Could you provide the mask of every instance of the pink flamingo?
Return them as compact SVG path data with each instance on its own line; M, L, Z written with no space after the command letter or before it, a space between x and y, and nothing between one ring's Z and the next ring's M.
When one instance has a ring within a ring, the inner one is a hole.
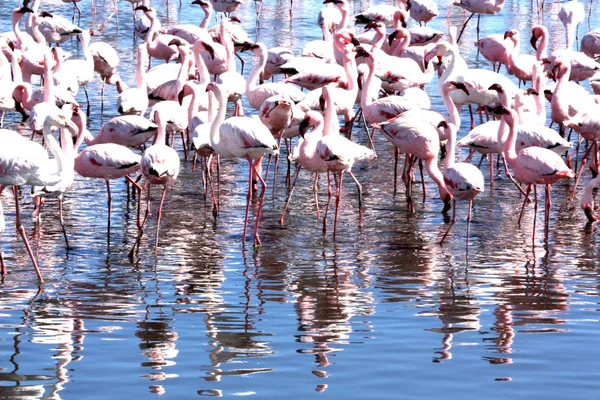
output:
M575 174L571 169L567 167L561 157L555 153L549 150L537 147L529 147L517 153L515 149L518 118L517 112L501 106L500 112L509 127L509 134L504 144L503 153L506 160L513 171L514 176L517 181L527 185L525 200L522 207L518 222L520 224L524 209L532 186L534 190L534 208L537 213L537 184L544 184L546 196L545 207L545 230L548 234L549 215L551 203L550 190L550 185L561 179L570 178L574 178ZM534 217L533 232L533 240L535 240L535 219Z
M286 95L296 103L303 99L304 93L299 89L294 86L281 82L257 84L259 77L264 69L266 62L267 47L260 42L253 45L248 46L257 57L259 61L250 74L246 82L246 95L250 104L253 108L258 110L262 104L267 98L277 94L282 95Z
M253 179L257 179L262 186L254 231L254 245L258 246L261 244L258 231L266 187L266 184L259 171L264 154L278 154L279 148L270 131L257 119L246 117L232 117L225 120L227 94L219 84L210 83L205 90L213 92L219 105L217 114L211 126L210 139L210 145L218 156L229 158L242 158L247 160L250 168L248 190L242 241L245 248L245 245L248 218L253 188ZM217 208L217 203L213 195L214 204Z
M140 241L144 231L144 226L150 211L150 203L151 185L163 185L163 190L157 216L155 244L154 252L157 252L160 225L163 205L167 189L167 185L173 184L177 178L180 170L180 160L175 150L166 145L166 118L162 116L160 111L156 111L153 116L158 126L155 143L144 151L141 157L140 167L143 175L146 181L147 191L146 209L144 217L139 228L139 232L133 247L129 253L130 260L132 258L136 247L139 247Z
M519 81L519 86L521 82L532 81L534 65L538 62L536 56L528 54L520 54L520 34L516 29L505 31L504 38L509 39L513 44L513 49L509 56L509 61L507 67L508 72L516 77Z
M484 178L479 168L469 163L461 162L455 162L455 158L456 138L457 132L460 127L460 115L449 94L451 90L468 90L464 84L450 81L446 81L442 86L442 95L443 101L448 111L449 119L447 123L441 122L445 125L448 132L448 141L447 152L444 163L443 179L447 190L452 196L453 214L451 224L439 243L442 244L456 221L456 198L469 200L469 210L467 220L467 238L472 209L473 199L480 193L484 192Z
M291 124L293 117L293 102L285 96L281 95L276 95L268 98L264 101L259 110L259 119L269 130L272 133L273 137L277 139L278 147L281 148L281 144L285 131ZM275 165L273 187L275 191L276 178L278 167L279 153L275 157ZM268 157L267 168L264 179L267 180L268 173L271 160L271 155ZM290 161L288 156L288 166L286 180L290 175ZM285 139L286 147L290 154L290 147L287 139Z
M47 42L59 44L67 41L72 37L81 33L83 30L63 17L58 15L53 15L47 12L42 12L38 14L42 17L39 27L41 33L45 38ZM33 4L31 4L31 8L36 14L42 0L34 0Z
M213 12L213 7L210 2L201 0L194 0L191 4L193 5L198 4L206 15L198 26L190 24L178 24L168 29L166 33L177 36L192 44L201 39L206 39L208 36L207 28Z
M317 144L317 151L327 166L328 176L328 193L329 197L323 222L323 234L326 234L326 225L327 215L331 194L329 175L330 171L333 174L337 189L336 194L336 207L334 219L333 238L336 239L337 223L342 192L343 175L345 171L351 176L357 186L358 194L359 216L359 225L362 229L363 222L362 215L362 186L352 172L352 168L355 163L362 160L367 160L376 157L375 152L367 147L357 144L339 134L339 129L336 129L337 123L334 119L335 118L334 93L331 89L334 84L329 84L323 88L323 96L325 104L324 129L322 137Z
M475 46L485 59L491 62L494 72L500 72L501 65L506 65L508 67L510 54L514 51L515 44L505 40L507 35L496 34L492 34L473 42Z
M113 118L103 125L99 133L94 138L88 131L84 140L88 146L104 143L114 143L129 147L138 147L144 144L151 138L157 135L158 126L149 120L141 116L135 115L126 115Z
M434 18L439 15L439 11L436 2L432 0L410 0L410 17L419 23L419 27L423 22L424 26Z
M389 28L394 27L394 14L400 9L404 11L410 11L410 1L406 0L396 0L394 6L385 4L381 4L370 7L360 13L355 15L355 24L367 24L370 22L375 21L382 22Z
M128 88L124 87L122 82L119 77L116 82L117 88L119 95L116 106L119 113L126 115L143 115L149 106L149 101L146 88L144 65L144 61L147 56L146 44L142 44L138 46L137 55L136 86L132 88Z
M297 143L290 157L291 161L295 161L299 164L280 220L280 225L283 225L285 216L295 188L298 176L302 168L306 169L310 172L315 174L314 195L318 219L320 215L318 199L318 190L317 192L319 174L327 172L327 165L320 155L317 151L317 146L319 142L323 137L324 121L323 115L316 111L307 111L299 126L299 134L301 137ZM306 131L312 128L311 132Z
M36 259L31 249L24 229L22 225L20 212L18 187L22 185L37 185L41 186L57 184L62 181L68 167L65 158L57 141L51 134L51 126L66 128L77 129L65 113L60 111L47 115L44 121L43 134L48 147L56 158L50 159L46 150L39 144L26 139L16 132L5 130L0 137L1 142L0 149L0 187L13 186L13 192L15 200L16 214L16 227L25 245L33 264L39 281L44 282ZM6 270L2 268L2 275L6 274Z
M584 6L576 0L570 0L562 4L558 14L559 19L565 27L566 43L566 49L573 49L573 43L578 43L578 29L579 25L585 18Z
M141 9L151 22L150 30L146 36L145 41L148 47L148 52L149 56L166 61L175 60L179 54L177 50L168 44L174 39L180 39L174 35L164 34L159 34L159 27L160 23L157 18L155 9L142 5L135 8L140 11Z

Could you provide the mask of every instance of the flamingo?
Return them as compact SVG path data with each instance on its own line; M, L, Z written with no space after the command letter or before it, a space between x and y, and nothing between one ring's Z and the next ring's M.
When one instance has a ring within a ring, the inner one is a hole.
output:
M505 32L504 36L505 40L510 39L514 46L512 52L510 52L507 70L519 80L519 83L533 80L533 71L534 67L538 62L537 57L529 54L520 54L520 35L518 31L513 29Z
M42 18L39 25L39 29L47 42L59 44L67 41L72 37L82 33L82 29L65 18L58 15L53 15L47 12L37 14ZM38 10L42 0L34 0L31 8L35 14ZM26 30L31 33L33 28L32 15L26 22Z
M146 143L152 137L156 136L158 126L142 116L134 115L122 115L124 116L114 117L105 124L94 138L88 131L84 139L88 146L104 143L114 143L129 147L138 147Z
M180 169L180 160L175 150L166 145L166 118L161 115L162 111L156 111L153 116L158 126L158 131L156 135L155 143L144 151L141 157L140 168L145 179L147 188L147 197L145 215L139 228L139 232L134 245L129 254L131 260L136 247L139 246L141 238L144 232L144 226L150 211L150 203L151 185L163 185L163 190L157 216L155 247L154 251L156 254L158 245L160 223L162 215L162 209L167 190L167 186L174 183L178 176Z
M149 101L146 88L144 65L144 61L147 56L146 44L139 44L137 52L136 87L131 88L125 88L119 77L116 82L119 95L117 102L117 109L120 114L129 115L143 115L149 106Z
M356 184L358 192L359 220L359 225L362 229L363 222L362 213L362 186L352 172L352 168L355 163L362 160L367 160L375 157L376 155L374 151L364 146L355 143L340 134L337 128L337 121L334 114L335 106L333 84L328 84L323 89L323 97L325 104L324 126L323 135L317 144L317 151L321 158L327 166L328 178L328 190L329 198L323 222L323 234L326 234L326 223L331 193L329 182L329 174L333 173L337 188L336 195L336 207L334 219L333 236L335 241L337 229L337 223L339 212L339 206L341 201L343 176L344 172L348 172Z
M524 149L517 153L515 147L518 119L518 115L516 111L500 106L500 111L509 128L509 135L504 143L503 154L506 160L513 171L514 176L516 180L527 185L525 200L522 207L518 222L520 224L526 202L532 186L534 190L534 202L535 212L537 212L537 184L544 184L546 196L545 207L545 230L548 234L549 215L551 203L550 190L550 185L562 179L575 177L575 173L569 168L565 164L561 157L555 153L549 150L537 147L531 147ZM535 238L535 218L534 216L533 233L533 241Z
M436 2L432 0L410 0L410 15L413 19L419 23L419 27L423 22L424 26L434 18L439 15L439 11Z
M93 80L94 74L94 59L89 47L90 38L93 33L91 30L84 30L81 34L82 49L85 57L83 60L68 60L62 65L61 74L65 74L71 76L75 76L79 85L83 87L87 103L87 114L89 117L90 107L90 103L86 86ZM56 78L60 80L60 76Z
M60 110L54 113L48 114L45 118L43 126L43 134L48 147L54 156L54 160L49 158L46 150L39 144L26 139L14 131L4 131L0 138L2 145L0 145L0 186L13 186L16 210L16 226L34 266L38 281L44 282L36 259L31 249L24 229L21 222L18 187L22 185L37 185L41 186L57 184L63 180L68 166L62 151L56 140L51 134L51 127L77 129L69 119L67 113ZM2 274L7 273L3 267Z
M327 172L327 165L320 155L317 151L317 145L323 136L324 124L324 119L322 114L316 111L306 111L303 119L299 125L299 134L301 138L297 143L290 156L290 160L298 163L298 167L280 219L280 225L283 225L285 216L295 188L298 175L303 168L315 174L314 194L317 213L317 219L320 215L319 208L317 187L319 174ZM312 128L311 132L306 132Z
M444 162L443 179L448 192L452 195L452 200L453 214L451 223L440 242L442 244L456 221L456 198L469 200L469 210L467 218L467 239L473 201L476 196L484 191L484 178L479 168L469 163L461 162L455 162L456 137L460 124L460 115L449 94L453 90L468 90L464 84L450 81L446 81L442 86L442 98L449 115L448 121L440 123L446 127L448 139L447 152Z
M210 139L210 145L218 156L229 158L242 158L247 160L249 164L249 183L242 241L245 248L245 244L248 218L253 188L253 179L258 179L262 187L254 230L254 245L258 247L261 243L258 232L266 184L259 171L262 159L265 154L279 154L278 146L270 131L257 119L246 117L232 117L225 120L227 94L219 84L208 83L206 90L213 92L218 104L218 111L211 126ZM213 196L214 206L218 206Z
M171 60L175 60L179 55L178 51L169 45L173 39L180 39L176 36L167 34L159 34L160 22L158 21L155 9L142 5L135 8L139 10L143 11L150 21L151 25L144 42L147 44L149 56L155 58L163 60L167 62Z
M34 208L33 214L39 221L41 214L41 206L45 203L45 198L54 197L58 198L59 208L59 219L66 245L67 250L71 249L68 239L64 222L63 213L63 201L64 195L72 185L74 180L74 158L83 140L83 128L85 125L85 118L78 107L74 107L72 114L71 119L77 129L73 130L65 129L61 129L60 136L60 143L63 156L64 169L63 178L57 185L33 186L31 192L33 198ZM62 113L68 111L68 105L65 109L61 109ZM76 137L76 142L74 146L72 137Z
M501 65L506 65L508 69L510 55L514 52L515 44L505 40L507 35L493 34L482 38L474 42L475 46L485 59L492 63L492 68L494 72L500 72Z
M262 43L259 42L248 47L259 59L258 63L254 68L246 81L246 95L250 104L253 108L258 110L262 104L267 98L277 94L286 95L295 103L301 101L305 94L299 89L294 86L281 82L257 84L259 77L264 69L266 62L267 47Z
M225 91L230 94L228 100L234 102L235 105L234 116L239 116L243 115L243 110L242 97L246 91L246 81L242 74L238 73L236 70L236 65L234 57L235 52L234 48L234 44L230 36L226 33L231 22L232 21L242 22L240 20L234 17L229 18L223 18L220 27L220 33L221 41L224 47L226 56L225 57L226 70L218 76L216 82L222 85L226 85Z
M573 49L573 42L578 43L578 29L579 25L585 18L584 6L576 0L570 0L561 5L558 15L559 19L565 28L566 42L566 49Z
M44 94L43 101L33 106L28 119L28 124L34 133L41 133L44 126L44 122L47 115L57 113L59 109L56 105L54 95L56 89L55 89L53 81L52 64L53 59L51 51L48 49L44 55Z
M120 62L119 57L115 49L110 44L100 41L89 44L88 48L94 62L94 71L98 73L103 81L102 92L102 103L103 105L104 91L104 87L107 82L110 83L114 82L117 68Z

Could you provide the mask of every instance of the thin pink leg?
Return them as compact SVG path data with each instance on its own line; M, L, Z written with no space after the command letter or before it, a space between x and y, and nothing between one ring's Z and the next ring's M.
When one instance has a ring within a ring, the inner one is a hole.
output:
M259 198L259 204L257 212L256 221L254 231L254 246L260 246L261 244L258 231L259 231L260 220L262 212L262 210L266 188L267 187L266 183L262 178L258 170L258 165L260 165L263 157L261 155L252 165L254 173L257 177L262 187L262 189Z
M440 242L440 245L443 245L444 240L445 240L454 224L455 224L456 218L455 219L456 207L456 200L453 199L452 204L453 211L452 218L450 225L443 236Z
M350 175L354 181L357 187L358 195L359 215L359 227L362 228L363 226L363 211L362 202L363 204L362 197L362 186L359 182L354 175L351 170L349 171L348 171Z
M37 276L40 283L44 282L39 268L38 263L34 255L26 235L25 230L22 224L21 220L21 216L19 202L18 186L13 186L13 192L15 200L16 218L16 226L19 233L26 247L28 253L32 261Z
M288 208L290 202L294 191L296 186L297 179L299 175L301 168L299 165L296 173L289 193L283 210L282 215L279 222L281 226L282 225L284 224L284 218Z
M530 197L528 197L531 190L531 185L528 185L527 188L524 201L522 205L521 212L518 221L518 225L520 226L522 218L524 211L526 203L527 205L528 199Z
M596 147L596 142L593 142L591 146L588 149L581 160L581 165L579 170L577 174L573 190L569 199L571 202L575 196L577 190L578 184L580 179L588 157L592 149Z
M108 214L108 231L110 231L111 221L111 215L112 201L109 180L106 180L106 185L108 201L107 200ZM138 215L138 224L139 222L139 213Z
M253 160L248 157L246 158L249 163L249 185L247 195L247 202L246 206L245 215L244 225L242 239L243 248L245 248L246 236L247 228L249 213L251 199L252 195L253 179L253 170L254 172L253 164ZM267 171L268 173L268 168Z
M534 215L533 224L532 243L532 244L535 249L535 232L536 228L537 212L538 199L537 198L537 185L533 184L534 196Z
M318 189L319 173L315 173L315 178L313 188L315 204L316 209L317 221L320 217L320 213L318 195Z
M398 170L397 172L398 166L399 154L399 150L398 148L394 146L394 158L395 156L394 165L394 178L393 182L394 182L393 192L393 196L396 196L397 190L397 184Z
M141 197L142 187L138 184L130 177L127 174L125 177L127 181L131 183L137 192L138 193L137 202L137 226L139 230L141 226L140 218L141 212ZM110 190L108 190L109 204L109 209L110 211L110 207L111 197ZM109 226L110 224L110 213L109 215ZM108 185L108 180L107 183Z
M136 247L140 245L141 238L144 232L144 226L146 222L150 212L150 184L146 182L147 188L147 198L145 214L143 219L139 227L138 235L134 244L128 255L129 259L132 260ZM139 200L141 203L141 195Z
M156 255L158 244L159 235L160 227L160 223L162 216L162 212L164 201L166 195L167 189L167 185L165 184L163 188L161 199L157 215L157 223L156 230L155 245L154 252Z
M334 241L336 239L337 223L338 218L339 214L339 208L341 200L342 192L343 174L343 170L337 178L336 184L337 188L336 199L336 206L334 218L333 237ZM334 173L334 180L336 180L336 176Z
M323 222L323 235L326 235L327 229L327 219L328 211L332 194L331 183L330 175L330 171L328 169L327 176L328 197L328 199L324 215Z

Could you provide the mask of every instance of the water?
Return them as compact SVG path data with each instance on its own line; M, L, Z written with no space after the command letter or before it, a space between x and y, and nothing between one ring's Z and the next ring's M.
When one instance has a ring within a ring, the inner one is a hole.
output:
M160 396L177 399L208 396L305 399L319 396L330 398L533 398L593 398L598 396L598 266L597 225L588 225L576 201L567 201L573 182L555 184L548 241L543 241L543 214L539 212L534 246L532 242L533 210L529 207L521 227L516 226L521 199L507 179L501 177L476 200L466 249L466 204L459 202L456 225L442 248L438 243L447 227L436 190L427 177L427 199L423 201L419 183L414 186L415 213L408 213L402 188L394 198L392 181L393 151L385 138L375 136L378 159L358 165L354 171L364 187L364 229L359 229L355 187L346 180L337 240L323 234L315 216L310 177L301 173L291 212L282 228L278 222L286 195L282 173L273 199L270 190L261 227L263 247L242 251L241 238L248 165L230 161L223 163L221 213L216 223L202 196L200 178L185 161L176 185L167 195L157 254L153 254L155 218L153 213L138 256L132 264L126 256L136 236L135 203L127 203L124 182L112 182L113 208L110 236L107 232L105 183L77 177L73 188L65 197L65 219L73 250L65 251L55 200L49 200L43 212L43 225L36 231L31 219L32 203L25 187L22 196L25 226L38 255L46 284L39 286L23 246L15 234L13 198L6 189L2 198L8 224L1 245L10 272L0 287L0 392L2 398L150 398ZM294 21L289 21L287 1L265 1L260 28L256 28L252 1L238 11L251 35L271 45L291 46L298 53L303 44L321 36L314 23L321 2L294 2ZM120 74L127 83L134 84L135 50L128 2L120 2L119 32L111 21L103 33L93 37L113 44L121 56ZM482 17L482 36L517 27L525 40L537 17L529 1L508 2L499 16ZM95 134L103 122L116 115L114 87L107 88L103 116L99 107L100 81L88 87L93 103L90 130ZM156 4L163 25L198 21L202 12L185 3ZM553 31L551 49L564 44L564 34L556 13L558 3L546 4L545 23ZM461 39L461 50L471 66L490 67L471 47L476 28L472 22ZM0 31L7 31L12 2L2 1ZM446 31L446 2L430 26ZM55 1L44 7L70 17L71 7ZM444 110L433 83L428 89L435 110ZM90 1L82 1L83 27L90 24ZM98 24L111 9L110 2L98 3ZM82 56L75 40L63 45L77 57ZM462 11L454 10L450 22L456 26L464 20ZM356 126L356 140L366 144L366 135ZM16 128L17 115L7 115L7 126ZM353 13L371 4L356 2L350 6ZM468 132L465 113L459 138ZM327 196L323 183L320 190L322 206ZM247 69L252 65L252 55L245 54ZM592 16L591 27L598 26L597 14ZM524 39L522 50L532 52Z

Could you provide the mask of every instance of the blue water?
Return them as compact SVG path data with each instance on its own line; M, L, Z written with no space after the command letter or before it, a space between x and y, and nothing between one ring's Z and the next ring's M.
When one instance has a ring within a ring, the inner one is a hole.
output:
M55 200L48 200L43 212L43 225L37 231L31 218L32 205L28 187L22 193L24 224L36 250L46 283L39 286L24 248L14 230L14 199L7 189L2 196L7 222L1 245L10 272L0 286L0 397L8 399L41 398L85 399L220 396L250 396L260 399L342 398L347 399L414 398L591 398L599 397L598 360L599 297L597 225L588 225L576 199L568 202L573 181L554 184L549 237L543 240L543 212L538 213L535 243L532 247L533 209L529 207L521 227L516 224L522 198L502 175L476 199L466 249L466 204L458 202L457 222L443 247L437 244L447 228L436 189L427 177L427 199L423 202L420 184L414 185L415 214L407 211L403 188L393 197L393 150L384 137L374 137L378 159L355 166L355 172L365 189L364 229L359 229L355 187L346 180L337 240L321 233L321 220L315 220L311 178L301 173L291 212L282 228L278 224L286 194L282 173L273 199L269 188L261 226L262 248L243 250L241 240L247 177L247 163L230 161L222 163L220 218L215 222L203 197L199 174L192 172L192 162L184 162L175 187L168 191L157 254L153 254L155 217L152 213L139 255L130 263L127 254L136 237L135 202L127 203L124 182L112 182L113 204L110 236L107 232L105 183L78 177L65 198L65 220L73 250L65 251ZM255 24L254 2L248 2L237 11L250 35L270 45L286 45L298 54L304 43L321 37L315 23L320 1L294 2L292 22L289 18L289 2L265 0L259 29ZM129 3L120 1L118 33L114 19L92 39L112 42L122 58L119 73L128 84L135 80L135 51ZM526 39L538 18L529 1L508 1L500 15L482 17L482 36L516 27ZM98 107L101 83L98 78L88 87L93 103L89 129L95 134L103 122L116 115L114 86L107 88L103 115ZM198 22L202 15L196 5L154 2L163 25ZM475 26L472 22L461 39L461 50L471 66L489 68L489 63L474 53ZM545 23L553 31L551 49L564 44L564 31L557 18L558 3L546 2ZM0 32L8 31L12 2L0 1ZM70 18L71 7L56 0L42 7ZM430 27L446 31L447 1ZM433 81L427 88L435 110L444 110ZM96 24L101 23L113 5L99 1ZM84 0L82 26L91 26L90 1ZM76 57L83 57L75 39L62 45ZM464 22L464 13L455 8L449 21L456 26ZM19 115L7 114L6 126L16 128ZM352 14L372 4L358 1L351 5ZM366 145L366 134L356 125L356 140ZM327 194L323 178L320 193L323 207ZM465 112L460 137L469 131ZM253 59L245 53L247 75ZM592 15L591 27L598 27L598 15ZM533 52L525 39L521 50ZM589 29L586 23L580 27L580 37ZM154 205L160 191L154 189Z

